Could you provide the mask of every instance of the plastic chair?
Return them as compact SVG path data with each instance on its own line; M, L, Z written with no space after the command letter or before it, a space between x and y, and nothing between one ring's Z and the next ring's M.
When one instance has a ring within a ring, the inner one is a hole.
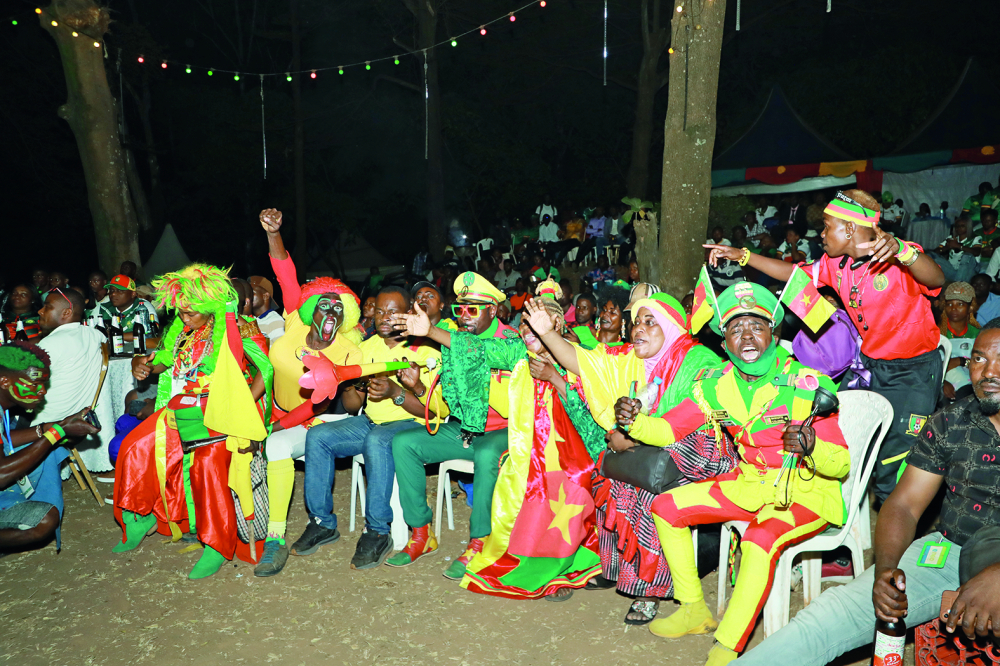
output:
M839 392L840 408L840 423L851 457L851 470L842 483L843 500L849 511L845 524L840 527L828 527L824 532L788 548L781 554L774 573L773 584L763 612L765 636L769 636L789 622L791 572L792 560L801 553L806 555L802 557L804 602L807 606L820 592L822 562L819 554L845 545L851 550L854 576L826 579L841 582L850 581L864 570L860 511L881 445L893 419L893 410L888 401L874 392L856 390ZM743 534L749 523L742 521L731 521L723 524L719 558L718 613L721 617L726 605L726 579L728 575L728 555L731 529Z
M941 380L942 387L945 380L944 377L948 370L948 365L950 361L952 352L952 347L951 340L942 335L941 334L938 349L941 353L943 357L943 370Z
M489 251L492 246L494 242L492 238L484 238L476 243L477 262L481 260L482 258L481 254L483 250Z
M438 475L438 481L434 519L435 523L434 528L436 538L440 541L441 531L441 518L443 503L447 502L447 518L449 530L454 531L453 502L450 491L450 471L462 472L470 474L474 473L474 462L470 460L452 459L440 463Z
M360 499L361 511L361 518L365 516L366 493L361 466L365 464L363 454L358 454L353 457L352 462L351 494L349 531L354 532L356 524L356 518L357 500ZM394 475L392 492L390 500L390 506L392 510L393 518L391 525L391 533L394 550L401 550L405 547L409 535L407 526L404 520L399 495L398 483Z

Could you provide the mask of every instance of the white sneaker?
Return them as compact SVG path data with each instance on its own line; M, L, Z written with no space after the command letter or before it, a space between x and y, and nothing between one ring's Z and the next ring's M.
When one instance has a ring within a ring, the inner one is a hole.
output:
M790 581L790 586L793 591L797 589L803 577L803 566L801 562L798 562L792 566Z

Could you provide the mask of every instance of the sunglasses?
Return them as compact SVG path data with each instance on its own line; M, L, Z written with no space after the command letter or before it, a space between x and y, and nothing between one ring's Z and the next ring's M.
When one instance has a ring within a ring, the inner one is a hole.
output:
M835 196L835 198L840 200L857 206L861 208L866 218L869 217L866 211L868 210L866 207L853 199L849 197L842 191L838 191Z
M478 317L483 310L489 306L474 304L452 304L452 310L454 317L468 316L474 318Z

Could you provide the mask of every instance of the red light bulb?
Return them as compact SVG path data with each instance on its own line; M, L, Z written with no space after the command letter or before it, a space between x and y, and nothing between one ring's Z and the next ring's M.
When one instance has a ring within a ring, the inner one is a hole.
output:
M511 22L515 22L516 20L516 16L512 14L510 16L510 20Z
M317 77L317 73L314 71L310 73L310 78L312 79L316 79Z
M144 63L144 57L140 55L137 59L137 60L140 64Z
M161 63L161 68L163 69L167 69L168 65L166 61L165 61Z
M540 5L540 6L544 8L547 4L546 0L541 0Z
M480 29L480 34L484 36L487 34L487 31L484 26L483 28Z

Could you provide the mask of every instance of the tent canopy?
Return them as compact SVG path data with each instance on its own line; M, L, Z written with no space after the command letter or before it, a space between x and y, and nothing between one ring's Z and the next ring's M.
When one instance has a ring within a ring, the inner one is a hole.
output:
M176 234L171 224L167 223L157 244L152 254L144 264L142 270L148 283L155 277L165 273L178 270L191 263Z
M1000 91L988 75L971 57L957 83L935 112L908 138L893 151L892 155L929 153L1000 144Z
M799 165L846 161L850 157L806 124L790 105L777 84L771 90L764 108L751 127L738 140L715 157L712 164L713 171L748 169L756 167L776 167L784 165Z

